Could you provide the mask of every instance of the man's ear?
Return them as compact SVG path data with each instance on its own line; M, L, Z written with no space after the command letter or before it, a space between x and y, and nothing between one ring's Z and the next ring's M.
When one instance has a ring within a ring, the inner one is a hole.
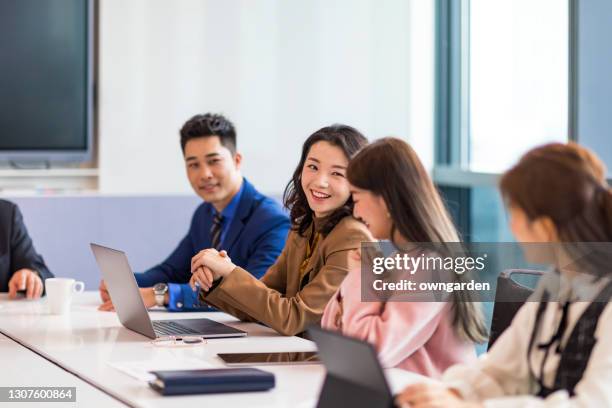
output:
M237 170L240 170L242 161L242 155L238 152L236 152L233 157L234 163L236 167Z

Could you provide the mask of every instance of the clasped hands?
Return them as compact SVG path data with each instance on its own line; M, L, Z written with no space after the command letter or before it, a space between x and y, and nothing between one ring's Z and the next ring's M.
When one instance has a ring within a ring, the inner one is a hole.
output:
M233 263L225 250L219 251L213 248L209 248L201 251L192 258L191 263L191 270L192 276L189 283L194 291L197 283L204 291L209 291L215 281L230 274L237 266Z

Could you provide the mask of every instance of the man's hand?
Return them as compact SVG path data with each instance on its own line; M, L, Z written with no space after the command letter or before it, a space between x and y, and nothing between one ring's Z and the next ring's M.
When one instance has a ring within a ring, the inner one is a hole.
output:
M231 261L225 250L218 253L217 249L206 249L201 251L192 258L191 266L192 276L190 283L191 287L195 290L195 283L197 282L203 290L208 291L215 281L230 274L236 267Z
M99 287L100 295L101 299L103 303L109 301L110 301L110 295L106 287L104 280L101 280Z
M35 299L42 296L43 288L43 283L39 275L31 269L20 269L14 273L8 283L9 291L9 299L15 299L17 296L17 292L21 290L26 290L26 299Z
M155 296L152 286L148 288L139 288L140 294L143 300L145 307L148 308L152 307L156 305ZM111 299L110 298L106 301L104 301L102 305L99 306L98 310L103 311L115 311L115 309ZM167 292L165 295L165 304L169 304L168 303L169 296ZM102 283L101 285L100 289L102 287Z

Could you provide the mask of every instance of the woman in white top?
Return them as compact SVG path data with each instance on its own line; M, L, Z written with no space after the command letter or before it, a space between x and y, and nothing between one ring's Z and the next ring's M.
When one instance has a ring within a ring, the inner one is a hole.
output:
M605 181L605 167L593 153L575 144L547 144L529 152L501 178L500 189L509 209L511 229L517 240L523 243L552 243L556 252L552 265L555 269L543 277L531 298L518 312L511 325L477 364L452 366L444 373L442 381L408 386L397 398L398 405L414 408L453 407L612 407L612 308L609 303L612 292L612 192Z

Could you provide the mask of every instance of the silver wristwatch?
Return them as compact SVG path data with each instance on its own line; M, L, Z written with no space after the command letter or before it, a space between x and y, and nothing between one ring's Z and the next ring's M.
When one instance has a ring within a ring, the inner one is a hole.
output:
M168 291L168 285L165 283L159 283L155 285L154 285L153 289L155 297L156 305L159 306L164 306L164 303L165 295Z

